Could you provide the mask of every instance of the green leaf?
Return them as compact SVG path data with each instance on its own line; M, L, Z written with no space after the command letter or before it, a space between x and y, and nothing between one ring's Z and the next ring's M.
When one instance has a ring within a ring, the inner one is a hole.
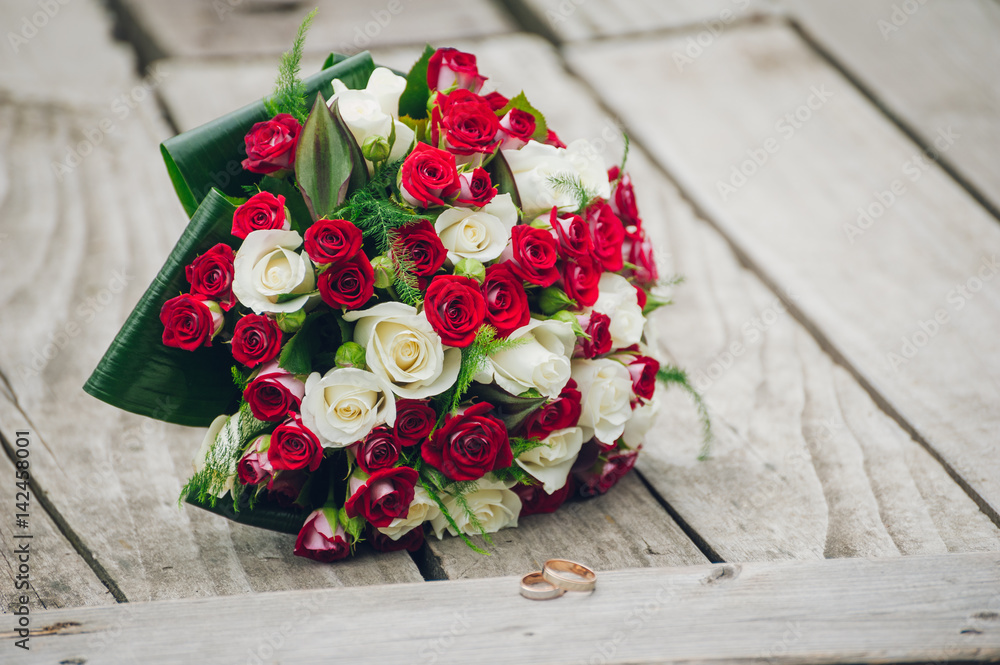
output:
M502 118L512 109L517 109L530 114L535 118L536 126L535 131L532 136L535 141L543 143L548 139L548 133L547 124L543 114L531 105L522 91L508 102L501 110L497 111L497 115Z
M507 193L511 195L512 202L520 211L521 207L521 201L513 173L508 163L503 155L502 151L498 151L485 168L490 175L492 184L496 185L500 194Z
M278 75L276 80L274 93L264 101L265 107L272 116L282 113L290 114L301 123L305 121L308 108L306 100L306 87L299 75L306 34L313 20L318 12L316 8L308 14L299 26L292 48L281 56Z
M329 312L314 312L308 316L301 329L286 342L279 356L279 366L294 375L308 375L313 371L312 359L319 351L322 338L322 319L328 316Z
M468 394L478 401L486 401L494 405L493 415L501 419L511 433L516 432L528 417L536 410L545 404L547 399L543 397L535 398L529 398L514 396L508 393L494 384L487 384L474 383L470 388Z
M238 523L288 534L298 534L310 512L303 510L285 509L277 506L258 503L254 508L244 507L237 511L234 506L233 500L229 495L217 500L213 505L207 500L199 500L197 496L190 494L184 498L187 503L224 517Z
M415 120L420 120L427 117L427 105L430 94L430 90L427 80L427 72L429 60L436 50L427 44L422 55L413 66L407 76L406 86L400 98L399 105L399 116L406 116Z
M235 207L218 191L212 190L197 210L165 263L132 312L83 388L87 393L118 408L167 422L191 426L208 426L217 415L236 411L240 396L232 381L231 368L233 361L228 347L217 341L210 347L203 347L191 352L165 346L162 342L162 325L159 320L160 309L166 300L189 289L183 269L198 255L220 242L232 243L231 228Z
M299 188L314 220L324 218L341 204L346 198L354 166L350 146L334 116L335 111L328 109L324 101L318 96L300 135L295 160L295 172Z

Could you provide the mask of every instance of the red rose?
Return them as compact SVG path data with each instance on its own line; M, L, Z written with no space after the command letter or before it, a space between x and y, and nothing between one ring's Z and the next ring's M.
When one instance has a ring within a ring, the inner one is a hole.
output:
M282 421L290 411L298 411L304 392L304 384L279 366L275 360L263 365L254 379L249 383L244 391L243 396L255 418L262 421Z
M394 437L391 429L385 426L380 426L372 429L369 434L355 445L354 450L358 467L367 474L371 474L378 470L391 467L399 460L400 448Z
M419 526L414 528L402 535L396 541L369 525L367 532L367 538L373 549L380 552L390 552L404 550L412 552L418 551L423 544L425 539L423 527Z
M239 238L244 238L250 233L257 230L290 230L290 221L286 218L285 209L285 196L276 197L268 192L259 192L238 207L234 213L232 235Z
M646 400L652 399L656 389L657 374L660 368L660 363L653 358L642 356L632 356L630 363L626 365L633 383L633 391L637 397Z
M654 284L659 278L654 248L642 229L641 229L627 237L622 250L627 256L627 260L637 267L631 273L636 282L641 285Z
M510 267L509 262L495 263L486 268L484 281L481 288L486 305L486 322L495 327L500 337L506 337L530 321L530 313L527 295L521 280Z
M520 497L522 504L521 517L534 514L542 514L555 512L567 499L573 492L575 483L571 475L562 488L550 495L546 493L541 485L530 485L518 484L511 489Z
M577 426L581 415L582 394L578 389L575 380L571 379L561 392L558 398L549 402L533 412L525 422L523 429L523 437L528 438L546 439L553 431Z
M395 242L400 251L398 253L411 264L413 275L425 277L435 274L443 265L447 257L447 253L432 224L427 220L420 220L397 229Z
M251 368L263 363L269 362L277 357L281 350L282 332L275 321L264 315L248 314L240 319L235 326L231 347L233 357L239 362Z
M496 112L501 110L508 104L510 100L499 92L493 91L483 96L483 98L490 107Z
M342 526L337 523L336 510L329 508L314 510L307 518L297 537L294 549L295 555L326 563L344 559L350 555L350 548L349 537Z
M536 118L530 113L514 108L509 111L500 121L500 126L505 136L502 146L503 149L518 149L531 140L536 128Z
M350 221L339 219L320 219L313 223L304 233L304 246L307 254L313 262L320 265L334 263L350 258L361 250L363 239L362 231Z
M393 428L393 432L397 445L401 447L406 447L420 444L429 436L437 421L437 414L426 401L410 399L401 399L396 402L396 418Z
M552 129L548 129L547 136L545 144L556 147L565 149L567 146L558 136Z
M479 328L484 323L486 312L486 305L477 281L467 277L452 275L440 275L433 278L425 294L424 309L425 316L433 328L440 336L444 345L455 347L467 347L472 343Z
M346 514L352 518L361 515L375 527L386 527L396 518L406 517L414 497L414 487L418 479L418 474L414 469L407 467L396 467L377 471L365 480L353 476L350 482L352 493L345 505Z
M567 213L560 215L557 208L553 206L549 221L554 230L559 241L560 251L563 257L576 259L592 255L593 247L588 224L583 218L575 214Z
M488 472L509 467L514 461L506 427L498 418L486 413L494 408L488 403L482 402L467 408L462 414L448 417L442 427L435 431L421 449L423 460L438 469L449 479L458 481L477 480Z
M590 315L585 331L590 338L583 338L581 344L584 357L590 359L609 352L612 347L612 342L610 330L610 318L604 313L593 311Z
M188 294L184 294L166 301L161 308L160 320L164 327L162 341L164 345L188 351L192 351L202 346L211 346L211 340L221 330L224 320L220 309L216 304L217 313L210 308L211 301L205 301Z
M558 254L558 245L551 232L525 225L518 225L513 228L510 253L510 268L523 280L542 287L552 286L560 277L557 266Z
M185 268L185 274L188 281L191 285L191 294L203 300L211 300L217 302L223 311L229 311L236 301L232 291L234 253L231 247L223 243L219 243L197 258Z
M301 493L306 481L310 476L306 471L282 471L275 474L267 484L268 496L282 508L297 510L302 508L295 502Z
M278 114L272 119L254 124L245 138L245 144L247 159L243 160L242 165L245 170L261 174L268 174L282 170L291 169L294 163L297 142L301 127L300 123L289 114Z
M293 470L306 469L311 472L318 469L323 458L323 449L316 435L304 426L298 415L294 416L277 427L271 435L270 446L268 450L268 460L273 468L277 470Z
M624 174L616 186L612 195L612 203L614 211L624 223L641 228L641 220L638 213L636 201L631 180L629 174ZM613 183L618 178L620 171L619 167L615 166L609 169L609 181Z
M412 152L406 157L400 172L400 190L405 201L414 207L444 206L445 201L459 191L460 185L454 155L419 141Z
M353 257L342 263L332 266L320 274L317 285L320 294L323 301L334 308L358 309L367 302L373 296L375 283L374 271L367 257L363 251L359 251Z
M479 74L475 55L459 51L453 48L440 48L432 55L428 62L427 76L428 86L433 90L447 90L453 87L465 88L477 93L487 79Z
M273 470L267 458L266 452L261 452L261 448L269 439L269 435L260 435L253 443L248 450L237 463L237 470L239 482L244 485L256 485L271 478Z
M497 195L497 190L492 184L488 172L482 168L475 168L472 173L463 173L459 174L460 186L460 192L455 203L459 205L473 207L481 207L489 203Z
M438 94L437 103L432 114L432 141L440 146L443 135L444 144L450 152L462 155L470 155L480 153L493 153L499 144L500 123L495 113L487 102L482 98L468 90L460 88L447 95Z
M579 490L581 495L588 497L606 493L612 487L632 469L638 456L639 450L610 454L605 461L599 460L597 465L583 471L574 472L575 477L580 486Z
M591 206L587 211L587 216L593 241L594 255L601 263L604 271L617 272L623 269L623 260L622 249L625 236L624 226L608 204L603 202Z
M592 256L588 255L579 258L574 261L566 261L563 270L563 278L564 290L570 298L576 301L579 307L590 307L595 304L599 296L599 283L602 272L601 267Z

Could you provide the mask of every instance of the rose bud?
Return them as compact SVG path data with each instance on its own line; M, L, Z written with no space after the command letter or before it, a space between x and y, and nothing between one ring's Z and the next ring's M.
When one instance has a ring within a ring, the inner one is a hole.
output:
M346 514L352 518L362 516L374 527L388 527L394 518L405 517L414 498L414 489L419 474L413 469L406 466L377 470L371 477L357 471L349 480L351 495L345 503Z
M427 220L421 220L415 223L410 223L398 229L393 242L394 251L401 259L406 261L413 274L419 277L428 277L434 275L443 265L447 257L447 253L433 225Z
M400 192L405 202L416 208L423 208L446 205L444 200L452 197L461 189L454 155L419 141L412 151L406 158L400 170Z
M371 264L363 251L358 251L353 257L341 263L332 266L320 275L317 283L318 289L323 301L334 308L358 309L374 296L375 280L375 275Z
M579 317L568 310L564 309L557 312L549 317L550 320L562 321L570 324L574 333L578 337L585 337L586 333L580 323Z
M612 195L612 205L613 211L625 224L634 226L641 230L642 223L638 213L633 187L629 174L624 174L619 181L620 168L614 165L608 173L610 183L618 182Z
M374 275L374 287L382 289L387 289L394 283L396 276L392 261L387 255L380 255L371 260L371 264Z
M548 129L547 136L545 144L559 148L566 149L567 147L566 145L558 136L552 129Z
M486 275L486 270L482 263L475 259L467 258L463 258L455 265L453 273L458 276L466 277L474 280L482 284Z
M518 149L531 140L536 128L536 119L531 113L513 108L500 120L500 126L505 137L500 148L505 150Z
M335 366L342 368L349 368L366 369L366 353L364 348L360 344L350 341L342 344L337 350L335 357Z
M544 441L553 431L576 427L580 419L582 395L578 389L575 381L570 379L557 398L547 403L532 413L524 423L522 433L525 438L536 438Z
M302 126L292 115L282 113L269 120L254 124L244 140L247 157L242 163L243 168L254 173L268 174L291 169L294 163L297 142Z
M287 216L285 206L285 197L280 195L276 197L268 192L259 192L238 207L234 213L232 231L233 236L243 239L252 232L258 230L290 230L290 221Z
M519 328L530 323L530 313L527 295L521 280L506 262L492 265L486 269L482 287L483 296L486 303L486 322L495 327L500 337L506 337Z
M558 257L558 243L549 231L525 225L516 225L511 232L511 246L502 256L514 272L523 280L536 285L547 287L555 283L560 275L557 265Z
M488 472L509 467L513 464L513 456L506 427L503 422L488 413L494 408L490 403L482 402L465 409L460 414L447 417L442 427L435 431L421 449L422 460L440 470L448 479L458 481L477 480Z
M492 183L488 172L480 167L474 169L471 173L463 172L459 174L460 190L455 204L461 206L482 207L489 203L497 194L497 189Z
M268 461L266 453L269 445L270 435L262 435L256 438L248 450L237 463L237 472L240 483L244 485L256 485L270 479L273 469Z
M591 307L596 303L599 296L599 283L602 272L601 267L589 254L573 260L569 260L565 262L562 275L563 287L569 297L573 299L579 307Z
M641 229L635 233L628 236L623 246L623 253L627 256L627 260L636 267L631 271L634 279L641 285L649 285L655 283L659 278L658 268L656 263L654 247Z
M367 539L374 550L381 552L389 552L405 550L412 552L418 551L425 541L424 532L422 527L414 528L395 540L369 525L367 532Z
M482 96L483 98L495 112L502 110L511 100L498 92L494 91Z
M248 367L252 368L277 358L281 349L282 333L276 321L264 315L248 314L237 321L234 331L231 345L231 349L234 359Z
M452 275L438 275L432 280L425 294L424 313L428 321L441 338L444 345L461 348L469 346L473 341L479 328L485 320L486 305L477 282L469 278Z
M304 309L300 309L293 312L278 312L275 316L275 320L280 330L286 333L294 333L300 330L304 324L307 315Z
M606 461L599 460L598 464L582 471L575 471L574 475L579 485L580 496L589 497L606 493L612 487L632 469L638 456L638 449L624 453L617 453L609 455Z
M317 265L322 265L339 262L349 259L362 249L363 235L360 229L350 221L341 219L320 219L313 223L304 233L304 247L309 258Z
M520 497L522 504L521 517L534 514L543 514L555 512L567 499L573 492L575 488L575 483L571 475L565 484L551 495L546 493L541 485L528 485L520 484L515 486L511 489Z
M428 62L427 75L428 86L433 90L440 90L445 91L455 87L464 88L478 93L484 83L487 79L479 74L475 55L459 51L453 48L440 48L430 58Z
M331 507L325 507L314 511L308 516L297 537L294 549L295 555L326 563L344 559L350 555L351 547L350 539L343 526L338 524L336 508Z
M552 316L558 312L569 307L575 307L576 303L566 295L564 291L557 287L552 286L545 288L540 292L538 302L539 307L542 313L548 316Z
M162 341L164 345L188 351L192 351L202 346L211 346L211 341L221 330L224 324L224 319L221 307L213 301L201 300L189 294L183 294L165 302L161 308L160 320L164 327Z
M391 150L388 140L384 137L380 135L370 135L364 141L361 147L362 154L368 161L375 162L380 162L385 161L390 156Z
M551 225L555 230L560 246L560 252L564 258L577 259L593 256L593 245L588 224L582 217L574 214L567 214L559 215L557 207L553 207L549 219Z
M236 301L232 291L234 254L232 248L224 243L219 243L198 257L189 265L185 267L185 275L191 286L190 294L204 300L211 300L217 302L223 311L229 311Z
M495 113L481 97L465 89L458 89L448 95L438 94L431 120L431 136L434 143L440 145L442 140L449 151L457 155L468 156L494 153L499 145L500 125Z
M396 404L397 416L392 430L398 446L405 447L421 444L430 435L437 421L437 415L433 408L425 401L412 399L399 399Z
M303 383L278 365L277 361L270 361L259 369L255 377L248 384L242 395L254 417L261 421L270 422L284 420L286 415L290 412L299 410L305 388Z
M272 432L268 454L268 459L272 467L276 470L294 470L305 469L312 471L318 469L323 458L323 449L316 435L304 426L298 415L294 416L280 425Z
M392 429L385 426L380 426L375 428L363 439L353 446L357 464L362 471L368 474L372 474L380 469L391 468L399 460L400 448L393 435Z
M622 249L625 236L624 226L608 204L602 202L590 206L586 213L592 237L595 257L600 261L605 271L617 272L623 269L623 258Z
M652 357L638 355L619 358L626 365L633 383L633 392L639 398L645 400L651 400L656 389L657 374L660 368L660 363Z
M610 330L611 320L607 315L593 310L587 318L585 332L588 337L582 339L580 344L578 345L582 352L583 357L591 359L609 352L612 347L612 339Z
M267 484L268 496L279 506L286 509L300 509L299 505L295 503L301 493L309 474L304 471L281 471L275 473Z

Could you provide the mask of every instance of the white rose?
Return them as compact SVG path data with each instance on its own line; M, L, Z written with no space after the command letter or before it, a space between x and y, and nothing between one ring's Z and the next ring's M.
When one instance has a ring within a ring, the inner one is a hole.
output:
M495 381L503 390L515 396L533 388L547 398L557 398L569 379L571 371L570 361L576 340L571 324L562 321L531 319L529 323L511 333L508 340L526 340L509 349L496 353L488 359L487 368L475 377L476 381L484 383Z
M443 245L448 251L448 258L454 265L463 258L475 259L483 263L498 258L510 241L512 228L516 225L518 214L509 194L499 194L492 201L478 210L456 207L447 209L438 216L434 225Z
M396 413L395 401L388 383L383 379L370 372L354 368L334 368L321 377L316 371L308 377L301 405L301 414L304 425L317 435L323 445L327 447L340 448L350 445L366 436L375 426L384 423L391 426L394 422Z
M431 521L440 515L440 510L437 504L419 484L414 491L414 498L409 507L408 512L405 518L394 518L387 527L378 527L380 532L395 541L413 529L418 527L427 521Z
M590 192L605 199L610 198L610 186L604 161L586 141L581 139L573 142L565 149L532 141L517 150L503 150L502 154L513 172L525 217L532 218L541 213L545 213L555 206L565 213L578 209L579 202L572 188L562 187L552 182L552 177L575 178Z
M632 395L632 383L629 372L624 365L611 359L604 358L594 360L578 359L573 361L572 377L577 383L582 396L582 410L579 425L584 431L584 439L588 440L593 436L603 443L608 444L614 443L623 433L626 423L631 416L630 400Z
M658 394L654 394L653 399L637 407L633 410L630 418L626 423L623 434L624 443L631 449L637 449L644 441L646 436L655 423L657 414L659 410L659 403Z
M340 79L335 79L332 83L335 94L326 102L331 109L336 101L341 117L354 136L360 147L370 136L378 136L388 140L395 125L395 139L389 157L389 161L403 158L409 151L415 137L413 130L398 120L399 98L406 86L406 79L396 75L386 68L376 68L370 77L365 90L350 90ZM368 162L370 171L373 166Z
M303 307L309 298L309 293L315 290L316 279L312 264L304 253L297 253L293 251L302 245L302 238L297 232L277 230L256 230L247 235L234 259L233 293L241 303L258 314L266 312L294 312ZM279 302L279 296L303 294L299 297Z
M567 481L570 471L578 456L584 441L583 431L579 426L554 431L544 440L542 445L522 453L516 460L517 464L534 478L542 482L544 491L548 494L552 494L562 488Z
M457 379L461 363L461 349L444 347L438 334L432 327L423 313L418 314L414 307L398 302L386 302L364 310L346 312L343 317L347 321L357 321L353 340L366 349L366 363L371 371L389 383L392 391L401 397L419 399L439 394L451 387Z
M500 482L485 476L477 482L477 489L464 495L468 508L478 521L486 533L494 533L506 527L516 527L521 509L521 501L517 494L509 489L509 484ZM459 506L455 497L445 495L443 499L444 505L462 533L473 535L480 533L471 523L468 515L463 507ZM448 523L444 514L440 513L431 520L431 525L435 535L442 540L445 531L454 536L459 535Z
M613 347L622 348L638 344L642 337L645 321L635 288L621 275L605 271L599 282L599 296L593 307L593 310L607 315L610 319L609 330Z

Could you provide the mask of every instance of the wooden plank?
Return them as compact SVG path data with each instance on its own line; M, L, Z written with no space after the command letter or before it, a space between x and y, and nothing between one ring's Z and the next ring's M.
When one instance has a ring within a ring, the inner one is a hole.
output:
M995 37L1000 29L1000 6L989 0L958 0L946 3L849 0L783 0L788 9L805 31L866 87L875 98L919 136L924 145L932 146L940 129L952 127L962 138L938 159L956 171L992 204L995 215L1000 208L1000 165L995 157L1000 147L1000 128L995 121L1000 113L1000 86L994 73L1000 69L1000 45Z
M168 134L151 96L121 117L109 113L110 100L139 86L134 78L99 103L72 105L64 97L0 103L5 144L0 159L0 183L4 261L0 265L4 316L0 322L0 372L10 388L0 394L0 431L11 441L16 430L29 429L36 438L33 451L34 477L84 548L106 571L115 592L130 600L245 593L249 591L422 580L408 554L363 557L339 566L321 565L292 556L293 537L241 527L194 508L178 508L177 498L204 432L168 426L117 411L84 394L80 388L187 223L158 155L157 142ZM99 52L111 41L106 21L100 30L63 35L65 52ZM84 154L77 166L56 172L71 148ZM68 80L66 87L87 87L87 78ZM101 15L97 3L73 3ZM101 129L104 118L112 128Z
M5 656L8 663L97 662L259 662L327 663L333 657L349 661L464 663L486 661L553 664L586 663L836 663L987 662L1000 658L1000 557L995 554L969 554L879 560L847 559L823 561L700 566L599 572L597 588L592 594L569 594L553 601L531 601L518 596L518 577L252 595L248 597L203 599L53 611L37 616L30 652L13 651ZM0 618L0 636L10 639L13 620Z
M694 67L683 72L661 66L683 39L641 40L571 50L572 67L588 78L640 139L769 284L797 293L793 306L812 331L861 378L882 406L943 461L995 523L1000 522L1000 459L995 455L1000 399L995 379L1000 373L1000 345L994 333L1000 323L1000 298L991 261L1000 249L1000 227L952 179L918 154L919 150L783 24L748 26L722 36ZM859 208L872 210L878 219L858 222ZM739 167L754 175L729 181ZM644 91L643 103L631 103L638 89Z

